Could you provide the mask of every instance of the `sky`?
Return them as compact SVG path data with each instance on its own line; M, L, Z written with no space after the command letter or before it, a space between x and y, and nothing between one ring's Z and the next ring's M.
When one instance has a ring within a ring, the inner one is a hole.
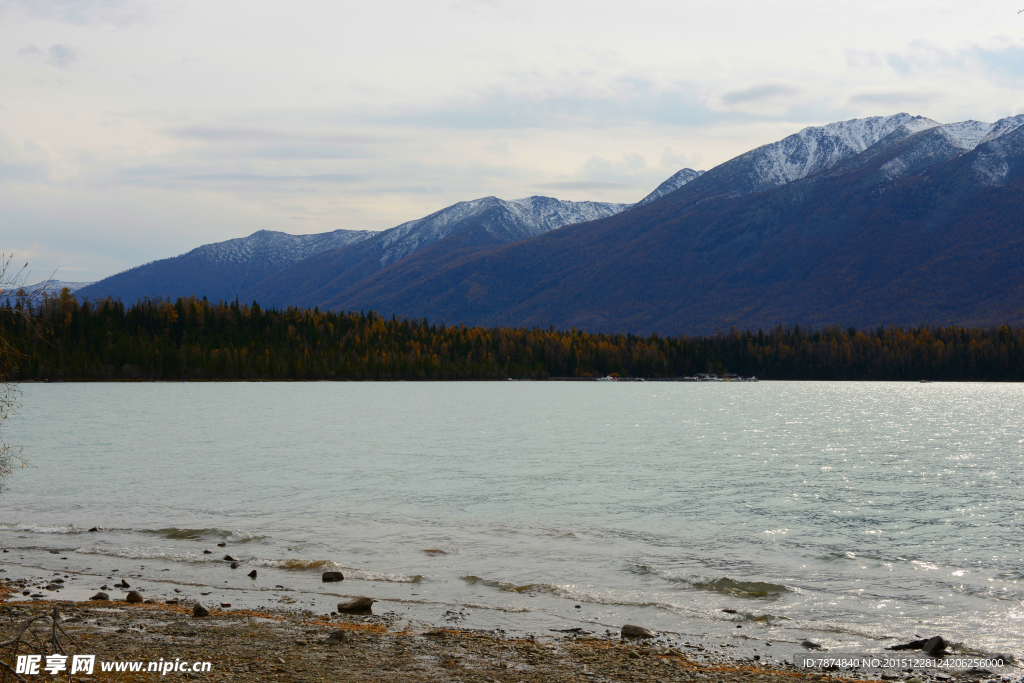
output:
M343 2L236 0L0 0L0 250L29 265L28 280L91 281L210 242L241 237L262 229L304 234L341 229L382 230L464 200L491 195L510 199L538 194L572 200L635 202L682 167L704 170L811 125L904 111L946 123L970 119L992 121L1024 111L1024 0L807 2L492 0Z

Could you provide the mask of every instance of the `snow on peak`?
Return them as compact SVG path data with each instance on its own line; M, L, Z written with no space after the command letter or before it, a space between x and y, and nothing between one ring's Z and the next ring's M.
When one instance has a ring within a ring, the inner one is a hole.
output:
M52 294L60 294L63 288L68 288L71 293L94 283L90 282L75 282L56 280L50 280L23 287L26 292L38 294L45 292Z
M192 250L187 254L222 263L244 263L256 260L267 260L273 263L289 263L298 261L331 249L349 245L366 239L377 233L370 231L335 230L331 232L302 235L294 235L278 231L260 230L248 236L204 245Z
M1021 128L1024 124L1024 115L1002 118L991 126L990 130L978 144L990 143L975 152L976 158L973 163L973 167L983 183L991 185L999 185L1005 182L1011 171L1011 166L1008 156L1017 152L1014 145L1008 146L996 141L1000 138Z
M679 171L663 182L653 191L634 205L637 207L645 205L657 199L674 191L703 174L705 171L697 171L686 168Z
M914 132L939 125L930 120L902 113L885 117L880 116L832 123L823 126L806 128L777 142L766 145L747 154L753 155L753 179L756 190L783 185L836 165L842 161L865 150L901 127L910 132Z
M566 225L590 221L617 214L632 205L595 202L574 202L539 196L535 196L507 201L491 196L455 204L422 218L407 222L380 234L373 246L373 251L379 254L380 264L384 267L455 233L478 225L502 242L516 241L539 235ZM472 220L479 217L479 223Z
M993 124L970 120L966 121L942 125L941 128L957 146L966 150L972 150L986 138L993 128Z
M505 203L510 207L518 207L526 213L521 214L524 223L533 224L538 234L572 224L586 222L614 215L630 207L630 204L607 203L587 201L575 202L540 196L515 199Z
M1024 125L1024 114L1015 116L1003 118L994 123L987 134L978 144L985 143L1009 133Z

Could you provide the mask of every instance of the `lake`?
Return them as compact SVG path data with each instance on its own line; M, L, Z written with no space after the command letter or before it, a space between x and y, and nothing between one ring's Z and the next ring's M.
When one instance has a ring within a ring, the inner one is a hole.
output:
M1024 500L1024 388L1017 384L561 382L339 383L28 384L7 435L35 467L17 471L3 500L0 539L12 575L22 569L75 572L83 593L120 574L155 596L204 592L237 605L282 605L327 612L340 595L370 595L405 619L477 628L605 630L628 622L675 633L734 637L739 625L748 640L794 643L808 637L834 650L881 646L939 634L965 652L1024 654L1024 564L1020 526ZM325 569L344 571L344 583L320 584ZM244 565L232 571L222 559L227 551Z

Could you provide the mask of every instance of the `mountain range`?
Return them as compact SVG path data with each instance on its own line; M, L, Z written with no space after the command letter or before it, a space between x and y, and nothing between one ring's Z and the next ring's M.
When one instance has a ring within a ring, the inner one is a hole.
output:
M969 121L945 125L923 117L900 114L814 126L741 155L703 173L684 168L635 205L566 202L537 196L508 202L492 197L461 203L381 233L334 232L348 241L281 258L273 247L215 278L202 274L201 257L236 251L261 234L309 242L322 237L265 233L200 248L182 256L142 266L79 290L79 296L175 296L185 293L281 305L376 311L443 322L491 325L579 327L587 330L669 334L707 332L732 326L757 328L780 324L864 326L931 323L992 325L1024 319L1024 116L1008 117L993 124Z
M293 235L281 232L262 230L249 236L201 246L179 256L160 260L136 267L80 288L76 293L81 298L120 298L129 303L143 297L163 296L173 298L190 295L205 296L214 301L232 300L243 290L258 283L282 269L327 250L341 248L373 237L377 232L340 230L321 234Z

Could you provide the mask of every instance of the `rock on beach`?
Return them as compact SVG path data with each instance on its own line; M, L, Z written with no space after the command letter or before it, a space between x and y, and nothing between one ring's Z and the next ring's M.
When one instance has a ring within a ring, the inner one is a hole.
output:
M335 571L328 571L322 573L322 582L339 582L344 580L343 572Z
M621 636L624 638L652 638L657 637L655 633L645 628L636 625L626 624L621 629Z
M209 616L210 612L205 606L200 603L196 603L193 608L193 615L197 617L204 617Z
M942 637L937 636L927 639L922 639L886 648L891 651L912 650L921 650L934 657L939 657L944 656L947 644Z
M337 612L347 614L372 614L372 605L377 600L364 596L360 596L337 604Z
M132 590L128 592L125 599L129 603L136 604L144 602L144 597L137 591Z

